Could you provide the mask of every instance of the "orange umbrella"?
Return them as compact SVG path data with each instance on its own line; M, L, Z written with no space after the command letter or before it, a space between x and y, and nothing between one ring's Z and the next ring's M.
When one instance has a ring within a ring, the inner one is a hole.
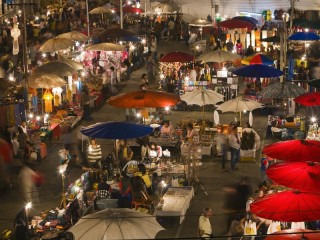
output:
M177 104L177 103L181 101L179 96L177 95L171 94L164 92L158 91L142 90L138 90L140 91L135 91L121 94L110 98L107 102L111 105L115 107L124 108L161 108L169 106L173 106Z

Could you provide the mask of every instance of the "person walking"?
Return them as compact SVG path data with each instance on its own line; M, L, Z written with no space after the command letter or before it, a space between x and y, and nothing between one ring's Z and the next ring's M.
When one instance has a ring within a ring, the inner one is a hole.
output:
M209 239L214 236L212 234L212 229L211 225L210 220L209 218L212 216L212 212L211 208L204 208L203 211L202 215L199 217L198 232L198 236L202 239Z
M97 167L97 164L98 162L101 163L102 155L102 150L101 145L98 145L95 138L93 138L92 137L91 142L88 148L88 153L87 160L88 158L89 167L93 168Z
M149 81L149 82L153 83L155 80L154 69L154 65L155 65L151 55L148 58L146 65L147 71L147 77Z
M238 169L237 166L238 161L239 163L240 157L240 137L237 130L237 126L233 126L231 134L228 137L229 147L230 145L231 157L231 169L232 171L236 171Z
M222 170L226 172L229 171L226 168L225 164L227 159L227 152L228 138L223 132L221 127L219 127L217 128L216 143L217 147L219 150L218 154L221 154L221 162Z

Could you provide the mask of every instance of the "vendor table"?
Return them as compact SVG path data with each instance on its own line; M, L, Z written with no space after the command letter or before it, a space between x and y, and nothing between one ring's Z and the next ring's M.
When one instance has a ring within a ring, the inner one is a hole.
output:
M186 187L170 187L164 195L163 198L163 203L159 203L155 210L154 215L158 217L179 217L179 222L180 224L184 221L185 215L190 205L192 199L194 195L194 190L192 186L188 186Z
M61 128L59 124L52 124L49 128L52 132L52 136L53 138L57 137L58 141L62 133Z

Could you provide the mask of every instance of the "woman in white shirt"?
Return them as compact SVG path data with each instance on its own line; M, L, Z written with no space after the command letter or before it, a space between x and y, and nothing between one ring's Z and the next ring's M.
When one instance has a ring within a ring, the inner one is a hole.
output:
M231 170L233 171L237 170L237 168L236 166L240 159L240 141L241 143L240 137L238 133L237 128L235 125L232 129L232 133L228 136L229 145L231 153Z

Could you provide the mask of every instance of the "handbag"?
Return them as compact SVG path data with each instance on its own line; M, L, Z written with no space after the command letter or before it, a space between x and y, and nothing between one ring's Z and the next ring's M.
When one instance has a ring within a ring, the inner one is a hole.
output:
M257 235L257 231L256 222L251 221L253 220L247 220L249 221L245 221L245 226L244 235Z
M267 234L271 234L275 232L281 231L281 225L279 221L272 221L268 228Z

